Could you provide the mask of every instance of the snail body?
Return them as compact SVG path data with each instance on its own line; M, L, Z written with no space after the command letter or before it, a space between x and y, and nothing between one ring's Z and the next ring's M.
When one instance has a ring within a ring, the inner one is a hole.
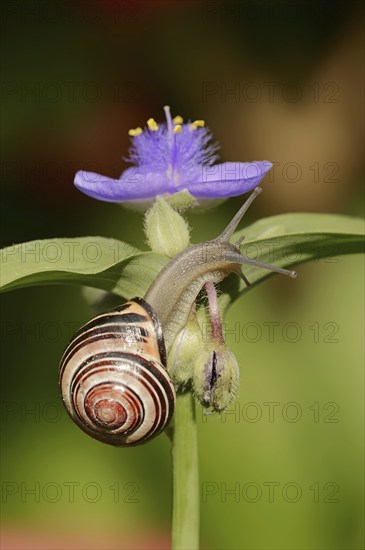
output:
M148 290L144 298L136 298L93 319L78 331L66 350L61 361L59 383L64 403L70 415L85 432L103 442L118 446L131 446L146 442L160 433L168 424L173 414L175 403L175 391L167 371L166 355L179 331L184 327L191 308L202 286L209 281L217 283L233 272L240 273L241 264L251 264L295 277L295 273L241 255L239 251L229 240L242 217L261 189L256 188L220 236L213 240L190 246L167 263Z

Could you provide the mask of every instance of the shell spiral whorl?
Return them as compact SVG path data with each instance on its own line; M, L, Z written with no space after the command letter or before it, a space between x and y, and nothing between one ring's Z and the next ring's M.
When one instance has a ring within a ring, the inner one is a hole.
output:
M67 410L73 419L86 433L103 442L118 446L133 446L144 442L158 435L167 425L171 419L175 405L175 390L166 369L166 352L160 323L151 307L142 298L136 298L120 306L98 316L82 327L76 334L66 350L61 361L59 382L63 400Z

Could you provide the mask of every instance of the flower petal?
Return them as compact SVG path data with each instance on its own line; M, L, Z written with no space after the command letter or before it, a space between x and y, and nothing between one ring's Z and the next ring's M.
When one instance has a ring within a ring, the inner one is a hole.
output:
M164 174L145 171L138 167L130 167L124 171L119 179L114 179L91 172L82 171L78 171L75 176L74 183L78 189L87 195L100 200L111 202L120 202L134 200L148 199L164 193L168 185L167 177Z
M182 183L178 189L187 188L194 197L221 198L240 195L249 191L258 185L265 175L272 167L272 163L268 161L242 162L229 162L207 166L201 166L199 173L194 181Z

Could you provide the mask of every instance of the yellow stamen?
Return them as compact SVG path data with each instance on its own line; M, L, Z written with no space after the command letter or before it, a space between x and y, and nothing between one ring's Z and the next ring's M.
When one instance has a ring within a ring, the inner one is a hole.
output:
M205 125L205 121L203 120L195 120L194 122L190 124L190 130L194 130L199 127L204 127Z
M156 122L153 118L149 118L151 119L148 119L147 124L148 128L152 131L156 131L158 130L158 126Z
M138 136L138 135L142 134L143 131L141 127L138 127L134 129L130 129L128 132L128 135L134 137Z
M179 115L178 115L173 118L173 123L177 125L181 125L183 122L183 118Z
M180 133L182 130L182 126L180 124L176 124L174 128L174 133Z

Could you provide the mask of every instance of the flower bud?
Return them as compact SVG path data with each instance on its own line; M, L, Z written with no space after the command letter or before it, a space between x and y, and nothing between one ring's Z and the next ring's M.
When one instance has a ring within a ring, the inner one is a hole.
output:
M198 323L195 311L192 311L190 315L187 323L175 339L172 346L169 354L168 363L170 365L169 372L175 385L182 388L186 386L192 380L194 371L194 366L196 359L202 348L203 336L201 329Z
M150 247L152 251L172 257L179 253L189 246L189 229L188 225L182 216L171 207L168 202L161 198L157 198L151 209L146 213L145 220L145 231Z
M206 345L204 350L195 359L194 377L193 381L195 393L197 398L204 407L210 407L217 412L222 411L228 407L236 395L239 384L239 369L237 361L235 357L231 351L225 348L224 344L220 344L215 341L211 341Z

